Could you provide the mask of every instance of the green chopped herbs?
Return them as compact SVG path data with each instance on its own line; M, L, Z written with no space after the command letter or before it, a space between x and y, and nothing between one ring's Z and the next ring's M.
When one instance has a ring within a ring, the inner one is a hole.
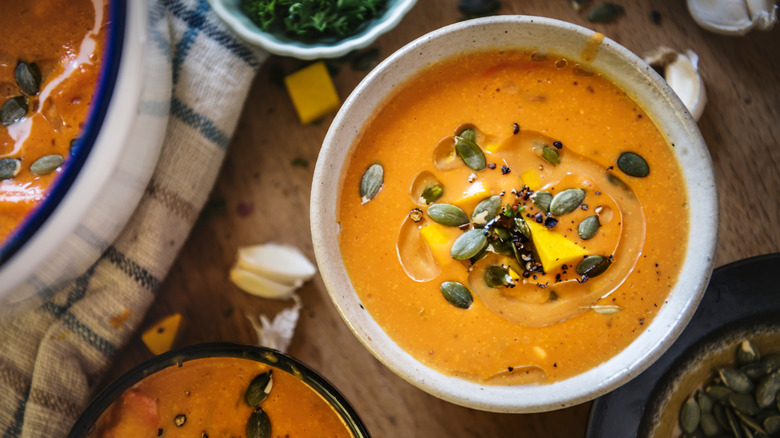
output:
M311 41L323 38L343 38L359 32L364 23L381 15L386 8L387 0L241 0L241 8L254 23L264 31L303 41Z

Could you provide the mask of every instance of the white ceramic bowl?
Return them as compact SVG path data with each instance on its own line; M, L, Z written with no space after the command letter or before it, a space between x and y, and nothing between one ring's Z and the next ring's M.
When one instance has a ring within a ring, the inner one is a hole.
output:
M92 265L121 230L140 200L156 164L166 128L171 89L171 62L164 45L168 37L167 22L161 18L161 2L154 0L109 2L107 41L100 78L77 150L62 174L48 191L48 196L37 210L32 212L0 249L0 320L32 306L75 278Z
M417 0L388 0L385 12L380 16L368 21L357 34L341 39L324 39L320 41L309 43L305 43L269 33L263 31L244 14L240 7L241 0L209 0L213 9L222 20L246 41L261 47L273 54L304 59L334 58L342 56L352 51L366 47L372 43L381 35L395 27L403 17L415 4Z
M345 163L351 153L357 134L379 106L400 84L430 64L468 50L519 48L553 52L576 62L582 62L581 52L594 32L572 24L551 19L525 16L499 16L458 23L427 34L404 47L384 61L363 80L346 101L334 120L326 137L315 169L311 206L311 222L315 253L324 282L339 312L360 341L383 363L404 379L431 394L454 403L482 410L519 413L553 410L585 402L618 387L643 371L672 344L692 316L702 296L711 273L718 223L716 189L710 156L694 120L679 99L663 80L637 56L608 38L604 39L590 65L635 99L666 134L682 167L689 198L696 200L696 208L691 209L687 252L679 279L658 314L632 344L606 362L575 377L545 385L488 386L446 375L427 367L400 348L362 308L344 267L339 247L337 218L340 182Z

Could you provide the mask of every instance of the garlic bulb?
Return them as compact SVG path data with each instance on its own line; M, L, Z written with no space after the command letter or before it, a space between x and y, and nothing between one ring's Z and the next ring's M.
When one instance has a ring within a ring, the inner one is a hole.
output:
M665 80L678 96L697 122L702 114L707 101L704 84L698 72L698 56L692 50L688 50L683 54L662 46L644 56L644 60L662 74Z
M777 6L775 0L687 0L688 9L691 15L698 25L707 30L717 33L728 35L743 35L755 28L761 30L770 30L776 22Z

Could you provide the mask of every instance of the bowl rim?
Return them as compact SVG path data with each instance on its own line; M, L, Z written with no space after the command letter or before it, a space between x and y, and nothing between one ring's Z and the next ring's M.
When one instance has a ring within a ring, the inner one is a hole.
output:
M674 124L663 125L662 120L654 119L661 129L674 127L675 131L665 132L668 140L674 145L674 136L685 138L687 142L673 149L680 165L689 195L696 194L697 210L690 209L688 243L683 268L670 295L653 320L633 342L610 359L589 370L565 380L542 385L485 385L446 375L427 367L400 348L364 309L360 314L360 302L343 267L335 234L335 227L326 220L337 208L322 200L331 197L333 178L340 182L342 162L332 157L341 153L346 157L360 128L349 123L350 111L359 99L379 99L388 96L370 97L372 84L382 79L392 82L391 88L411 76L407 74L397 81L382 76L396 63L401 64L405 58L424 58L422 48L451 34L495 26L514 26L547 27L559 34L568 33L578 38L583 44L598 33L581 26L550 18L516 15L504 15L471 20L450 25L427 34L406 45L383 61L356 87L334 119L324 141L314 172L310 213L311 229L316 257L323 280L334 305L355 336L381 362L406 381L435 396L462 406L488 411L514 413L539 412L563 408L591 400L620 386L645 370L669 348L691 318L703 294L712 271L719 219L717 193L711 159L695 121L677 96L658 74L639 57L609 38L604 37L593 60L597 64L604 55L620 61L624 80L602 71L607 78L625 91L644 90L637 84L625 82L630 79L639 79L647 89L657 95L658 102L644 102L643 108L652 116L674 118ZM684 150L699 160L680 160L680 150ZM664 106L665 112L653 111L650 105ZM530 45L516 44L515 48L532 49ZM415 72L424 67L419 59L416 65ZM449 57L457 53L454 47L448 51Z
M215 342L192 345L169 351L142 362L119 377L100 392L92 401L73 426L68 434L68 438L84 438L103 412L127 390L145 378L161 370L193 360L223 357L245 359L266 364L286 372L297 377L321 396L338 414L350 430L355 438L370 437L368 431L357 413L342 394L327 380L312 368L292 356L274 349L261 346L246 345L224 342Z
M84 126L70 151L70 159L61 174L56 177L47 190L47 196L26 215L5 240L0 242L0 268L15 255L43 225L60 204L82 169L95 145L112 97L121 65L127 15L127 6L125 2L113 1L108 3L106 20L105 48L102 59L102 63L92 102L90 103Z
M395 27L412 7L416 4L417 0L388 0L388 7L382 15L369 20L363 29L355 34L334 42L306 43L274 35L263 31L240 10L238 4L239 0L209 0L213 9L222 20L245 41L260 47L275 55L288 56L308 60L323 58L335 58L343 56L354 50L364 48L371 44L381 35Z

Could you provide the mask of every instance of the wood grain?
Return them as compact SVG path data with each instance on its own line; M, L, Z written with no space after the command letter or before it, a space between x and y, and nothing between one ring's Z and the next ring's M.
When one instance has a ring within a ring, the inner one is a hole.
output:
M309 197L314 164L332 115L311 126L300 126L285 90L275 83L280 71L290 72L300 65L298 61L273 57L265 63L254 82L227 157L207 210L210 218L197 224L148 314L144 326L171 312L181 312L189 323L180 345L219 341L255 344L255 335L245 315L274 314L291 303L265 300L244 294L226 279L238 246L273 241L294 244L314 260L309 226ZM638 54L663 44L679 50L691 48L700 56L700 66L710 101L699 124L713 159L720 197L721 220L716 265L780 250L779 213L780 162L778 118L780 107L780 31L758 32L738 38L710 34L695 25L682 1L622 1L626 13L610 24L587 23L584 11L576 12L566 0L504 1L501 13L545 16L573 22L603 33ZM521 437L568 437L584 435L589 403L553 412L521 415L487 413L461 407L431 397L397 377L372 357L349 331L330 302L321 279L317 277L299 292L305 309L289 352L322 373L351 401L374 436ZM461 19L454 0L420 0L399 26L376 42L381 59L422 34ZM151 355L136 336L120 355L101 386ZM333 78L343 101L366 74L345 63ZM295 159L307 160L308 166L292 165ZM660 13L660 24L651 19L652 11Z

